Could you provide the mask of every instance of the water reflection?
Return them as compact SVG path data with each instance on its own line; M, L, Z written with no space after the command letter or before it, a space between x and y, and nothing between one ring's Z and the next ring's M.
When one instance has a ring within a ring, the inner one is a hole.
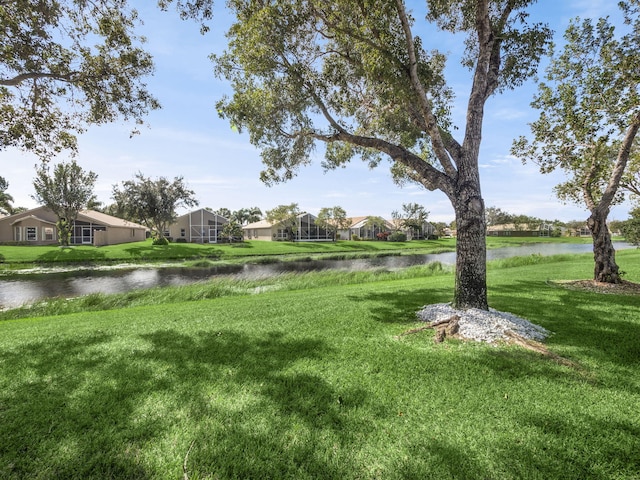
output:
M249 279L267 278L281 273L326 270L341 270L356 271L377 268L392 270L431 263L436 261L451 265L455 263L455 252L436 254L395 256L350 260L327 260L220 266L208 268L141 268L126 270L69 272L57 274L32 275L0 280L0 309L12 308L46 298L61 297L69 298L96 293L114 294L160 286L174 286L192 283L223 275L232 275L236 278ZM569 253L586 253L592 251L592 244L532 244L524 246L495 249L487 251L488 260L535 254L550 255ZM614 245L617 250L633 247L632 245L617 241Z

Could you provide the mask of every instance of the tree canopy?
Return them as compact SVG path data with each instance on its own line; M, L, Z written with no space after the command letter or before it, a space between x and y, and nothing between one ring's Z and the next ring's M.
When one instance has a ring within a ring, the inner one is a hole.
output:
M341 206L335 206L333 207L325 207L320 209L316 218L315 223L321 228L331 233L335 242L338 230L348 228L350 224L350 220L347 216L346 212Z
M135 28L139 22L137 11L128 7L128 0L34 0L28 1L0 1L0 151L10 146L33 152L43 159L47 159L65 149L76 150L76 134L81 133L89 125L110 122L119 117L139 124L148 111L159 107L159 103L149 92L143 79L154 71L151 57L142 47L144 39L136 35Z
M393 174L398 181L415 181L429 190L442 190L452 202L458 227L455 306L488 308L486 293L486 263L484 209L479 180L478 159L485 102L495 93L517 86L533 73L552 33L545 26L527 24L526 9L534 0L429 0L412 12L402 0L383 2L305 0L230 0L228 4L236 18L228 32L229 46L224 54L213 57L218 75L230 81L235 93L217 104L218 112L241 131L248 130L251 142L260 149L265 168L260 177L268 184L290 179L314 157L310 154L318 141L325 146L325 168L343 167L352 157L360 157L374 166L389 158ZM467 49L463 62L471 71L472 84L467 101L467 123L461 130L461 139L454 138L455 128L449 115L454 95L444 76L445 54L439 51L436 28L460 35Z
M154 180L145 176L141 173L137 173L133 180L123 181L121 187L114 185L112 196L116 203L118 213L125 218L144 225L151 229L157 243L164 243L164 234L170 224L177 219L177 209L181 207L192 207L198 204L193 191L187 188L182 177L175 177L172 183L166 177L160 177Z
M35 191L34 200L52 210L58 218L57 226L59 243L64 246L69 246L72 228L79 212L87 208L89 204L95 197L93 191L97 176L94 172L84 170L74 161L57 163L50 174L50 165L44 163L37 169L33 184Z
M279 226L284 232L288 240L293 240L295 232L297 231L297 218L302 213L299 208L297 203L293 203L286 205L280 205L266 211L266 220L274 226Z

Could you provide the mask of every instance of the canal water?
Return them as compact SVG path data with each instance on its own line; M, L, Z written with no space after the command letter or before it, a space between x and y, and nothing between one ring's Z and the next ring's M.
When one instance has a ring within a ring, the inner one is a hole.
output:
M115 270L87 270L58 273L36 274L24 274L0 279L0 309L12 308L47 298L59 297L70 298L96 293L112 294L161 286L176 286L202 281L218 276L224 275L245 279L265 278L287 272L297 272L327 270L344 270L353 271L380 268L391 270L437 262L451 265L455 263L455 252L446 253L381 257L364 259L344 260L289 261L270 264L253 264L222 266L207 268L164 267L160 268L147 267ZM536 254L545 255L587 253L592 251L592 244L550 244L543 243L514 247L508 247L488 250L487 254L488 260L500 259ZM632 245L617 241L614 245L617 250L634 247Z

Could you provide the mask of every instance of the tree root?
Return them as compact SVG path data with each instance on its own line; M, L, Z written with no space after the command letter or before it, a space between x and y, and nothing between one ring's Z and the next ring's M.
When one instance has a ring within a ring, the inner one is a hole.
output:
M434 343L442 343L447 336L454 338L459 330L459 322L460 318L457 314L450 317L439 321L431 322L424 326L408 330L399 335L398 337L417 333L429 329L436 329L436 333L434 339Z
M572 361L556 354L548 350L548 349L544 344L527 339L511 331L506 331L505 333L511 342L526 349L540 354L562 365L578 369L579 365Z

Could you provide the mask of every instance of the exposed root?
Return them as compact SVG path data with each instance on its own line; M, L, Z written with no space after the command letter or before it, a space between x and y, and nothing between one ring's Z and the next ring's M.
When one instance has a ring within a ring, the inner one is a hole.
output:
M511 342L524 348L533 351L551 359L556 362L562 365L577 368L580 366L574 362L551 352L544 344L527 339L510 331L505 332L505 333Z
M454 315L446 319L441 320L429 323L424 326L408 330L399 335L398 337L417 333L429 329L436 329L436 333L434 339L434 343L442 343L447 336L453 337L459 332L459 322L460 318L458 315Z

